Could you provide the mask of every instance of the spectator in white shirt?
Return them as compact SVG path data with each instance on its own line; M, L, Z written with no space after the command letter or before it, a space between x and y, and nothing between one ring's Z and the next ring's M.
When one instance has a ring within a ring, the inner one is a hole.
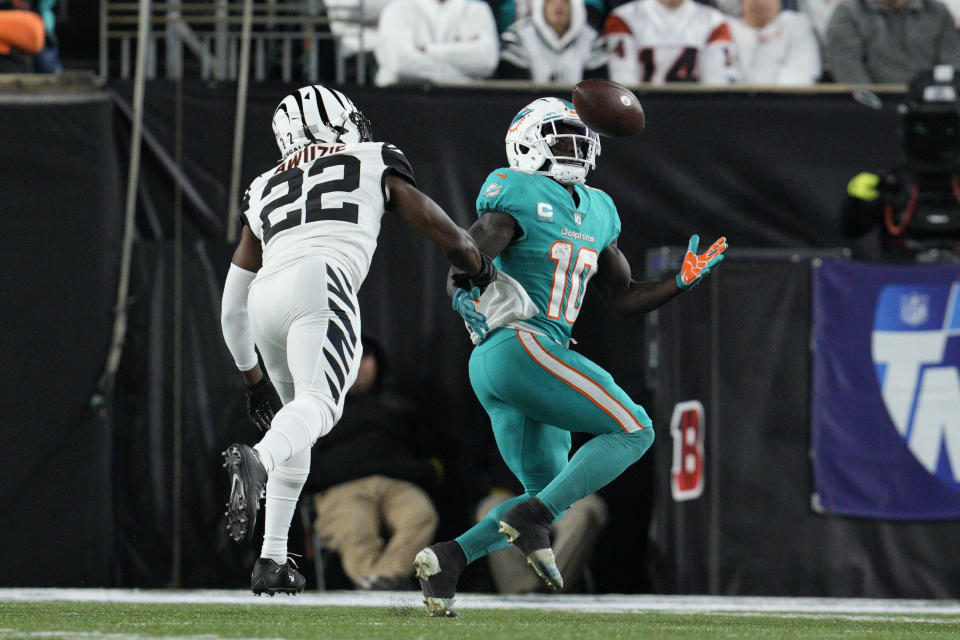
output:
M814 29L821 44L825 42L827 26L831 17L833 12L840 0L798 0L798 10L807 16L811 21Z
M376 53L378 67L375 82L378 86L427 81L438 83L465 83L489 77L496 68L498 60L498 37L492 12L486 3L474 0L392 0L381 12L378 27L379 32Z
M741 0L743 19L730 18L731 32L738 51L742 75L741 83L755 85L810 85L815 83L822 73L819 46L810 21L805 15L789 10L781 10L781 0Z
M532 0L533 12L530 17L514 23L501 37L501 58L496 77L511 79L525 79L540 83L556 82L575 83L584 78L586 68L588 76L604 75L599 71L605 64L605 57L597 33L586 21L586 12L583 0Z
M377 40L377 24L380 13L389 0L322 0L330 21L330 28L332 35L337 39L340 57L346 58L351 56L372 53L375 48Z

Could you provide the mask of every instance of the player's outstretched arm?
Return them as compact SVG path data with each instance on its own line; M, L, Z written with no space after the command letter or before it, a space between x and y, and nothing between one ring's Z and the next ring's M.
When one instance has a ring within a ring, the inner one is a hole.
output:
M282 404L276 391L260 369L253 339L250 333L247 310L248 289L262 263L262 247L248 227L242 226L240 241L235 250L225 283L222 301L221 326L225 341L247 386L246 393L247 411L252 423L262 430L269 429L274 414L281 408Z
M617 313L623 315L635 315L649 312L661 306L672 298L693 287L715 267L723 258L723 253L727 247L725 238L719 238L704 254L696 255L699 236L695 235L691 237L681 270L675 277L659 281L637 281L632 278L631 270L628 262L614 241L600 254L597 275L601 293Z
M396 214L407 224L416 231L439 246L443 250L451 264L469 275L475 285L483 287L496 277L496 269L492 266L490 257L483 255L470 235L452 221L443 209L404 178L394 174L389 174L385 182L389 197L387 208Z
M516 238L522 233L521 229L515 219L508 214L495 211L484 213L467 231L476 243L480 251L484 255L494 258L498 255ZM448 280L448 295L453 296L459 285L457 281L462 279L462 271L455 268L450 269L450 276Z
M617 314L627 316L643 314L658 308L674 297L682 293L674 278L658 281L638 281L633 279L630 266L615 240L600 253L596 278L599 285L599 291Z

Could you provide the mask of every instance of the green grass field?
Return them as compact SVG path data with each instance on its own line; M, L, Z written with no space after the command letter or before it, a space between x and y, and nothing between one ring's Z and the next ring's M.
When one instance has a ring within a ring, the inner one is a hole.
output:
M0 601L0 638L106 638L113 640L148 638L190 638L194 640L214 640L218 638L278 638L420 640L455 638L486 640L584 639L659 638L674 640L714 638L778 639L835 638L905 639L960 638L960 616L920 615L835 614L667 613L584 613L526 610L499 610L467 609L457 619L430 619L423 609L410 606L384 607L323 607L303 606L93 603Z

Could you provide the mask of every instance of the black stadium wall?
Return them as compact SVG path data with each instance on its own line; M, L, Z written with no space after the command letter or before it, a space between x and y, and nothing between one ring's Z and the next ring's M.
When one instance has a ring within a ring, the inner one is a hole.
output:
M218 452L232 441L257 438L243 413L240 382L219 332L219 297L231 250L226 241L235 97L234 86L186 82L182 101L185 228L180 256L174 238L174 183L170 176L177 98L174 84L157 81L147 86L144 153L132 271L129 332L115 392L100 405L97 387L111 333L129 141L129 85L117 84L68 101L0 98L0 211L3 222L5 365L1 419L4 450L0 487L0 542L8 551L0 584L7 586L243 587L257 549L234 546L224 534L221 516L225 492ZM725 234L733 247L819 249L848 245L839 232L838 211L847 180L857 172L892 165L899 157L895 93L880 93L881 108L866 107L848 92L783 93L666 90L639 93L647 115L647 130L636 139L606 139L591 184L612 194L624 223L620 245L640 276L649 248L684 245L694 231L707 240ZM663 520L674 515L661 488L670 416L646 367L645 322L618 320L595 295L576 326L577 349L604 365L653 414L659 441L651 453L601 493L611 507L611 524L602 535L593 569L596 588L606 592L673 591L799 595L960 597L955 560L944 560L918 578L896 579L903 560L870 540L886 524L814 515L809 508L808 440L802 418L775 450L794 474L777 487L780 512L751 510L748 494L719 522L724 537L752 530L751 540L783 541L781 527L809 534L792 541L791 562L780 562L770 548L756 548L748 574L724 569L707 581L681 576L680 551L663 545L678 534ZM469 387L465 367L470 345L443 292L443 254L387 215L373 266L360 296L365 331L387 346L392 384L420 401L448 475L434 496L441 514L439 537L451 537L466 527L496 455L484 416ZM346 90L371 120L378 139L394 143L408 155L420 186L464 226L471 224L477 190L489 172L505 164L503 135L514 113L539 94L566 96L567 90L415 88L387 91L360 86ZM246 116L242 186L279 159L269 126L272 111L289 86L252 86ZM956 523L912 526L907 540L923 561L960 543ZM862 581L839 581L818 568L848 554L867 559ZM770 291L762 304L765 313L782 313L781 326L803 332L805 307L781 304ZM747 280L731 280L732 296L749 307L750 265L731 252L730 265ZM770 414L745 412L736 428L748 434L770 431ZM761 361L768 343L739 344L738 362ZM763 395L773 390L739 384L741 367L731 367L726 388ZM705 288L684 301L684 310L714 310ZM174 335L182 329L182 376L174 377ZM780 409L802 417L808 410L801 392ZM696 359L708 343L694 339L678 358ZM480 567L465 576L469 588L488 585ZM724 563L743 563L743 544L734 544ZM725 323L736 322L742 306L724 306ZM175 438L173 413L179 405L183 439ZM178 281L182 287L183 312L173 313ZM659 321L684 322L679 306ZM737 446L748 447L761 439L742 438ZM751 457L748 449L726 464ZM869 239L856 248L869 255Z

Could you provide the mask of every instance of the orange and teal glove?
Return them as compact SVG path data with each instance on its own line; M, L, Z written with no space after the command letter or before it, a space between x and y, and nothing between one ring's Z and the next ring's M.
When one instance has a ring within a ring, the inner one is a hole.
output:
M723 260L723 254L728 247L725 237L721 237L713 243L707 251L697 256L699 236L695 233L690 239L680 272L676 276L676 281L679 288L686 291L693 287L705 276L709 273L711 269Z

